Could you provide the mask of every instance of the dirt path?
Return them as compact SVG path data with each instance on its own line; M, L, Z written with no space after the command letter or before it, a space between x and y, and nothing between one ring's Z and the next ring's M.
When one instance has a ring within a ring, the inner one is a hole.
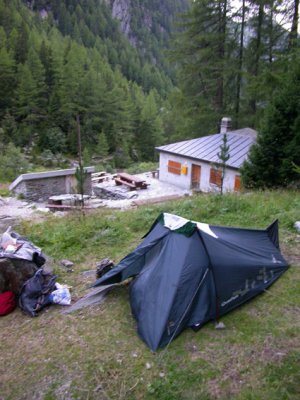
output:
M17 199L13 197L0 197L0 232L4 231L10 226L15 225L21 219L32 219L41 218L41 216L45 210L45 205L41 203L33 203Z

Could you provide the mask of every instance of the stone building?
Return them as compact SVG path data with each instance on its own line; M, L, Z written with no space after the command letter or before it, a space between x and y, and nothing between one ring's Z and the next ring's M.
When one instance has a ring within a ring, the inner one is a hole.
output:
M26 199L33 201L47 201L49 197L56 195L65 194L77 193L77 183L75 175L76 169L72 168L70 169L58 170L35 173L29 173L20 175L9 187L10 191L17 195L21 195ZM84 194L90 195L92 192L92 184L91 175L95 169L94 167L85 167L86 178L84 185Z
M194 139L183 141L162 146L155 148L159 153L159 179L164 182L168 182L184 189L193 189L205 192L215 191L218 192L221 186L221 175L220 160L218 156L223 142L223 136L226 132L230 157L226 164L226 168L223 185L224 192L239 191L241 186L240 177L240 169L247 157L251 147L256 141L257 132L250 128L246 128L230 131L230 120L223 118L220 133Z

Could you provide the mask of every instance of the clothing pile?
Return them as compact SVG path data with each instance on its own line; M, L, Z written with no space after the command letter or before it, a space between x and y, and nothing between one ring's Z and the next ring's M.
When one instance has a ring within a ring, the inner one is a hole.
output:
M6 315L14 310L18 304L23 311L31 316L36 316L41 309L48 305L53 303L67 305L71 304L71 298L69 288L56 282L57 276L47 271L44 267L46 259L40 248L36 246L26 238L13 231L9 228L1 237L0 242L0 315Z

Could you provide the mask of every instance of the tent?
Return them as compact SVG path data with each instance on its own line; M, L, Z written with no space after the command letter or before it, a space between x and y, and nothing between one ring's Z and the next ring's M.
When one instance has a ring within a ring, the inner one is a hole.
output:
M175 215L164 213L159 216L142 242L137 248L121 260L119 264L95 282L93 286L114 284L135 276L131 286L130 295L131 309L136 320L139 335L153 351L168 344L186 327L198 329L209 320L217 320L223 315L267 289L289 266L279 251L278 222L274 222L264 230L214 226L187 220Z

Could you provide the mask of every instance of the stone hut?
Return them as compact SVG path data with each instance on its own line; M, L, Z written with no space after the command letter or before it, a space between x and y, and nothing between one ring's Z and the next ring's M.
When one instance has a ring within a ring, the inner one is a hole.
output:
M29 173L20 175L9 187L10 191L17 195L21 195L26 199L33 201L47 201L49 197L56 195L77 193L77 183L75 175L76 169L74 168L61 170L49 171L37 173ZM84 194L91 195L92 193L92 183L91 174L95 171L95 167L85 167L84 169L86 176L84 187Z

